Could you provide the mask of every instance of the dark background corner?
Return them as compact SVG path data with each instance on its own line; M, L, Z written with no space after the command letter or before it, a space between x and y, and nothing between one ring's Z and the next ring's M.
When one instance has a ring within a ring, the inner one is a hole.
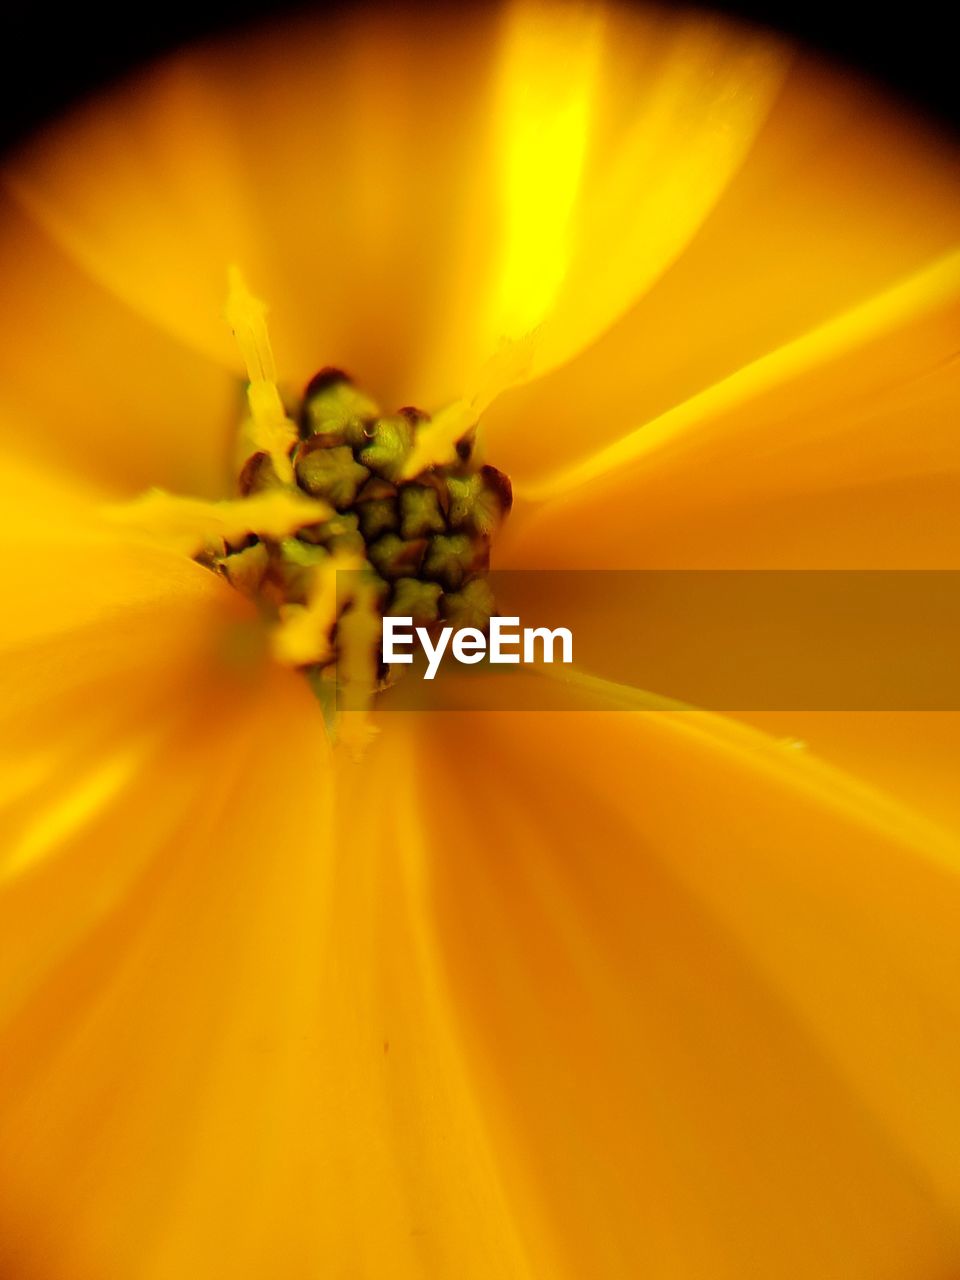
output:
M312 5L300 0L291 5L270 4L264 0L172 0L161 5L152 0L119 11L95 4L53 7L28 0L17 0L2 22L3 74L0 78L0 149L6 150L88 94L186 42L284 11L339 7L350 0L323 0ZM841 0L780 0L779 4L754 0L702 1L700 7L710 7L778 29L839 61L865 71L930 116L960 133L960 87L954 42L947 33L947 8L935 0L920 0L887 8Z

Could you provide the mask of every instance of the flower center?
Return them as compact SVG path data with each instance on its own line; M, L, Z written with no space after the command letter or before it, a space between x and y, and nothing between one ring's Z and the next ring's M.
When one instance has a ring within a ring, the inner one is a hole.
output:
M311 379L298 405L287 406L279 393L263 304L249 294L237 270L232 270L227 315L247 367L249 413L238 434L236 458L237 497L212 502L152 489L133 501L103 508L103 518L202 563L256 602L267 625L270 652L278 662L302 670L310 679L335 738L360 752L372 733L365 714L374 695L393 680L383 658L383 617L410 617L417 627L487 628L495 605L486 579L492 536L512 505L512 488L506 475L479 461L476 438L479 415L516 372L519 357L513 348L498 352L474 393L445 407L433 417L408 407L387 415L342 372L327 367Z
M408 407L387 415L340 370L325 368L311 380L293 416L298 430L281 450L256 449L244 460L238 480L241 498L296 491L323 504L326 516L279 538L252 534L220 555L198 557L292 626L293 639L303 639L307 614L323 630L303 650L303 665L313 677L335 667L343 657L343 615L362 607L383 615L412 617L415 625L488 626L494 603L486 580L492 535L511 507L510 479L493 467L476 463L473 428L457 440L451 462L431 465L410 478L403 478L420 430L431 420L426 414ZM329 572L350 571L333 610L316 610L317 589ZM391 675L376 652L376 687L384 687Z
M237 271L232 270L227 315L247 367L249 416L239 432L237 498L211 504L151 491L118 516L173 541L255 601L268 622L274 658L307 674L336 736L360 749L371 733L364 714L373 696L394 678L383 659L382 620L384 616L411 617L415 626L487 627L494 607L487 581L491 539L513 502L508 477L477 458L476 427L485 400L481 394L448 406L434 417L408 407L387 415L340 370L326 368L311 379L298 405L288 407L279 394L263 305L250 295Z

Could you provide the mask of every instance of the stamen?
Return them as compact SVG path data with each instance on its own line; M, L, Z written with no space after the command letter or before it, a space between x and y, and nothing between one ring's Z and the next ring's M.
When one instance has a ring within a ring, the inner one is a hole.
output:
M304 528L328 520L333 513L328 504L309 497L296 489L267 491L242 499L211 501L170 494L160 489L153 489L131 502L103 508L102 514L111 521L190 557L206 554L221 555L229 546L241 543L250 535L279 540Z
M240 349L249 380L252 385L265 382L276 384L276 369L266 323L266 305L251 294L238 267L232 264L228 270L229 293L226 308L226 317Z
M271 647L275 658L285 665L300 667L326 664L335 658L336 652L331 637L338 615L338 572L358 573L364 569L364 558L351 553L336 553L327 557L313 568L306 604L281 606L280 621L273 634Z
M419 431L413 448L406 460L401 474L403 479L408 479L433 466L445 466L455 460L458 443L474 430L482 414L501 393L523 381L530 372L540 339L540 329L536 328L516 340L504 339L498 349L480 370L472 394L454 402L434 416L431 422Z
M249 292L238 268L232 265L228 271L229 289L226 316L239 346L249 380L247 395L251 416L246 433L250 446L247 456L258 451L265 452L270 458L276 475L282 483L293 483L293 476L290 451L298 436L296 425L287 416L276 385L276 370L266 324L266 306Z
M377 687L377 656L381 639L381 615L382 599L375 582L365 575L350 574L347 604L339 618L337 636L339 656L338 663L341 709L338 725L338 740L355 758L359 758L377 732L368 716Z

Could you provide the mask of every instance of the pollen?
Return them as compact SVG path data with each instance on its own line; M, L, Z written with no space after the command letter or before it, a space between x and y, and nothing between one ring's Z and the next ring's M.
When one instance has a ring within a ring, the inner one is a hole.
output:
M263 305L249 294L238 272L232 271L227 313L247 369L249 417L241 426L236 464L236 498L229 503L229 533L216 548L206 539L194 557L256 601L272 621L272 651L278 661L303 670L325 704L333 697L352 709L339 717L341 730L397 676L383 660L382 618L412 615L425 626L488 625L494 604L485 583L492 541L512 502L511 482L501 471L477 460L477 421L457 406L455 439L449 428L455 416L441 409L440 432L428 413L408 406L387 413L342 370L322 367L296 400L280 396ZM252 514L277 507L290 517L283 521L242 520L245 507ZM435 456L438 435L451 435L444 462L417 463L417 458Z

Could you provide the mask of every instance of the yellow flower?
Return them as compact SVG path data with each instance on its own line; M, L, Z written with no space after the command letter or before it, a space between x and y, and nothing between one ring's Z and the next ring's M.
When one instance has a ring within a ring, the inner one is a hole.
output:
M361 15L275 27L178 57L91 105L9 163L0 218L3 621L0 918L0 1271L14 1280L184 1280L336 1277L569 1280L939 1280L960 1270L956 716L771 714L752 725L692 711L622 713L393 715L360 762L329 747L308 682L264 654L248 601L186 554L102 515L155 485L195 499L226 499L244 371L223 316L225 267L236 261L268 302L280 381L297 388L323 364L350 369L384 406L481 404L487 457L513 477L518 505L495 550L499 567L957 566L959 177L953 151L873 92L765 39L701 15L522 3L506 9ZM786 749L782 734L802 734L818 751Z

